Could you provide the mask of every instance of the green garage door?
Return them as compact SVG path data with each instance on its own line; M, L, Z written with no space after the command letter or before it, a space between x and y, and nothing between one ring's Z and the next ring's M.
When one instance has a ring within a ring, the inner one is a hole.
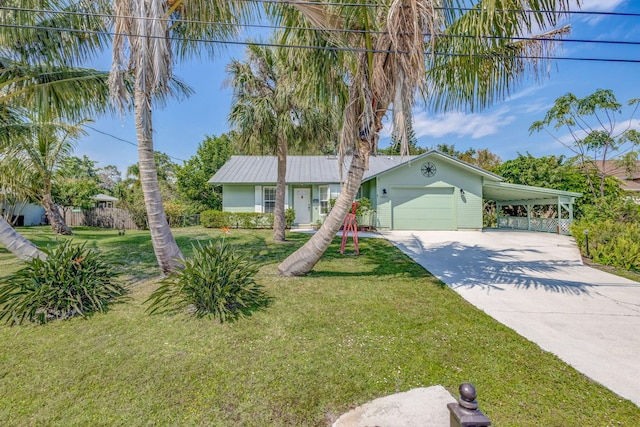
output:
M413 189L404 188L398 189L393 189L391 198L392 206L392 219L393 229L398 230L452 230L456 229L455 222L453 198L453 187L446 188L433 188L427 189L423 188Z

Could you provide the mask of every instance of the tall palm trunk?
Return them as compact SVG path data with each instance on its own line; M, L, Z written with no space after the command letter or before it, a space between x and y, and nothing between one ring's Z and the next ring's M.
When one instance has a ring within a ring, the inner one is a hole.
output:
M368 150L361 149L354 154L342 189L335 203L321 228L300 248L281 263L278 267L281 274L285 276L300 276L308 273L315 266L331 243L342 225L345 217L349 211L362 181L369 155Z
M29 261L35 258L46 259L46 254L39 250L35 245L15 231L7 221L0 215L0 243L8 250L22 261Z
M60 211L51 194L45 194L42 199L43 206L50 223L51 228L56 234L69 235L73 235L71 228L65 223L64 219L60 213Z
M277 173L276 200L274 210L274 219L273 240L276 242L285 242L285 207L286 170L287 148L287 144L282 137L279 137L277 147Z
M143 90L145 74L144 67L137 67L136 73L134 99L135 105L135 120L138 145L140 182L144 197L152 243L159 266L164 274L168 273L181 265L182 254L172 234L167 220L162 202L158 181L154 153L152 135L152 121L151 96Z

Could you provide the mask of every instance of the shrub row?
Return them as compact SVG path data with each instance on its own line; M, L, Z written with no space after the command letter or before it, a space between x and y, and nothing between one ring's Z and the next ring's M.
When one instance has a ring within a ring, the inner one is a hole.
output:
M209 228L219 228L223 227L251 229L266 228L273 228L274 219L273 214L265 213L243 212L233 213L235 212L224 212L213 210L202 211L200 218L200 222L202 226Z
M55 319L67 319L77 316L87 317L94 313L107 311L108 307L124 297L128 290L115 279L117 273L110 264L103 261L98 253L82 245L73 247L68 240L51 250L42 249L48 256L43 260L37 258L27 263L27 266L5 280L0 281L0 320L10 325L32 322L43 324ZM203 245L194 246L193 257L184 260L184 267L164 278L159 286L147 300L149 313L190 313L196 316L217 319L222 323L251 315L253 311L265 309L271 301L255 278L258 269L247 256L222 239Z
M573 224L571 231L583 254L590 257L595 263L614 266L630 270L640 271L640 224L636 222L618 222L610 219L596 222L580 221ZM586 239L585 230L588 230L589 254L586 253Z

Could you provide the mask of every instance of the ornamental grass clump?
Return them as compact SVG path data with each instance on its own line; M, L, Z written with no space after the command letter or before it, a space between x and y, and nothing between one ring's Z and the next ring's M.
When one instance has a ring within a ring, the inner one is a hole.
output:
M126 288L114 280L118 273L107 263L102 261L96 252L86 248L84 244L75 247L68 240L52 249L42 249L48 255L45 260L36 258L28 262L27 266L0 282L0 319L11 325L20 324L26 321L42 324L55 319L66 319L76 316L86 317L94 312L106 312L109 305L128 293Z
M222 323L235 320L243 316L249 316L254 311L265 307L270 302L261 285L257 284L254 277L258 269L251 264L245 255L239 253L234 247L220 239L204 245L193 246L193 257L184 261L184 268L179 270L163 279L159 288L152 293L146 302L150 303L147 313L174 313L182 311L189 311L197 317L208 317L217 319Z

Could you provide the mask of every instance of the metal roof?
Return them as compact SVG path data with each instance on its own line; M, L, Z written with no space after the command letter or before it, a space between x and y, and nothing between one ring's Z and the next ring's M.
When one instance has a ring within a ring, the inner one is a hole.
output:
M537 187L500 182L483 183L483 197L488 200L505 201L519 201L526 200L530 201L543 200L560 197L575 198L583 195L580 193Z
M565 197L571 198L580 197L581 193L572 192L500 182L504 178L436 150L432 150L419 156L369 156L369 170L365 171L363 182L413 161L419 161L430 156L436 156L443 160L476 173L484 178L483 195L485 199L500 201L517 201L522 200L529 201ZM277 180L277 156L232 156L217 172L208 182L212 184L275 184ZM340 183L338 158L334 156L287 156L287 163L286 184L321 184ZM346 163L343 176L345 176L350 159L346 159Z
M111 196L103 194L104 193L100 193L96 195L91 198L97 201L111 201L116 202L120 200L116 197Z
M232 156L216 173L208 182L214 184L252 184L277 183L277 156ZM341 183L338 158L334 156L287 156L287 171L285 181L290 184L308 184ZM380 173L407 162L415 157L412 156L369 156L369 170L365 172L363 179L365 181ZM343 174L345 178L349 162L347 158Z

